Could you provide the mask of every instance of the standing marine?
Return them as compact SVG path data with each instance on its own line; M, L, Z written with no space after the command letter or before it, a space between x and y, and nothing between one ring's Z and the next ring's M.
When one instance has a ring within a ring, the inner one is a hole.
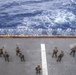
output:
M64 55L64 52L62 50L61 52L58 56L57 59L57 63L59 60L59 63Z
M57 59L57 56L58 50L56 46L53 50L52 58L53 56L54 58L54 54Z
M0 47L0 57L2 57L3 53L4 45L1 49Z
M73 54L73 58L75 56L76 48L76 46L74 46L71 50L70 55Z
M40 74L41 73L41 69L40 65L37 65L36 69L35 67L36 73L36 74Z
M16 45L16 54L17 56L20 52L20 49L18 45Z
M5 54L4 52L3 57L6 59L4 60L9 62L9 55L5 50Z
M23 56L22 52L20 52L19 55L21 61L25 61L24 54Z

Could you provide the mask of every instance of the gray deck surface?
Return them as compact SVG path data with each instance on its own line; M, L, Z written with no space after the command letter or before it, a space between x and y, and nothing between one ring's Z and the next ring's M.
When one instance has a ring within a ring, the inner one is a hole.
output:
M76 38L0 38L0 47L4 46L3 45L5 46L4 51L8 51L8 52L10 56L10 62L4 61L4 58L2 57L0 57L0 75L36 75L35 70L36 65L38 64L42 65L41 62L42 64L41 57L41 44L45 44L46 52L47 61L48 71L48 75L76 75L76 54L74 58L72 55L69 55L70 51L70 49L75 43L76 45ZM51 55L52 57L52 51L56 45L57 48L58 47L59 52L58 53L62 50L63 50L65 54L64 53L64 57L63 57L61 62L56 62L56 58L52 58ZM20 45L19 46L22 52L25 56L25 62L21 62L18 56L16 56L16 52L15 51L16 45ZM42 75L42 74L43 73L39 74Z

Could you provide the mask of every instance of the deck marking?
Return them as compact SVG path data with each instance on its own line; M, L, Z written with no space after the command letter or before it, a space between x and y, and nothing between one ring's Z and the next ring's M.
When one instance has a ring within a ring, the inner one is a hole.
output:
M41 44L41 53L42 65L42 74L44 75L48 75L47 62L46 55L45 44Z

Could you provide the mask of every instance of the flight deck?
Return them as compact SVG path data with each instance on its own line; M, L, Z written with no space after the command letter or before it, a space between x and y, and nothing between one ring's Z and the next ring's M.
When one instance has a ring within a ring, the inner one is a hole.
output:
M4 46L4 50L2 51L7 51L9 54L9 62L7 61L5 61L3 57L0 57L0 75L76 75L76 54L74 58L73 56L69 54L71 50L71 49L75 44L76 46L76 38L0 38L0 49L3 45ZM58 51L58 55L61 51L62 49L64 52L64 57L62 58L61 62L60 62L55 61L58 59L54 57L53 59L52 56L52 55L54 47L57 47L59 52ZM21 59L17 56L16 55L16 46L17 44L24 55L25 59L25 62L20 60ZM35 67L39 64L41 66L42 70L41 69L41 74L36 74Z

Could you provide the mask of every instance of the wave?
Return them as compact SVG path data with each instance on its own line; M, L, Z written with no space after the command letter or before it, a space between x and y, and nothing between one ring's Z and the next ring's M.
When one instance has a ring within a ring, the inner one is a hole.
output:
M54 1L50 0L45 1L47 0L21 0L23 1L19 0L15 1L16 0L10 1L9 0L7 1L1 5L0 6L0 28L9 28L7 27L12 28L12 27L15 28L18 26L26 26L26 28L31 29L46 29L48 30L49 28L56 29L61 28L63 30L70 28L72 29L76 29L76 4L72 2L74 1L74 0L70 2L69 1L69 0L66 2L65 0L63 1L57 0L59 1L52 0Z
M25 21L25 19L28 19L26 17L24 18L23 23L25 24L26 22L26 27L28 25L32 26L31 25L35 24L33 25L39 26L37 25L42 25L47 28L50 28L48 27L53 28L59 28L57 27L64 28L62 27L66 28L74 26L73 25L73 21L75 25L76 24L75 20L76 22L76 16L70 11L68 12L67 10L59 9L57 10L55 10L43 11L42 14L35 16L36 17L31 17L30 19L30 16L28 21ZM74 24L75 28L76 28L76 27ZM29 23L30 21L30 24Z

